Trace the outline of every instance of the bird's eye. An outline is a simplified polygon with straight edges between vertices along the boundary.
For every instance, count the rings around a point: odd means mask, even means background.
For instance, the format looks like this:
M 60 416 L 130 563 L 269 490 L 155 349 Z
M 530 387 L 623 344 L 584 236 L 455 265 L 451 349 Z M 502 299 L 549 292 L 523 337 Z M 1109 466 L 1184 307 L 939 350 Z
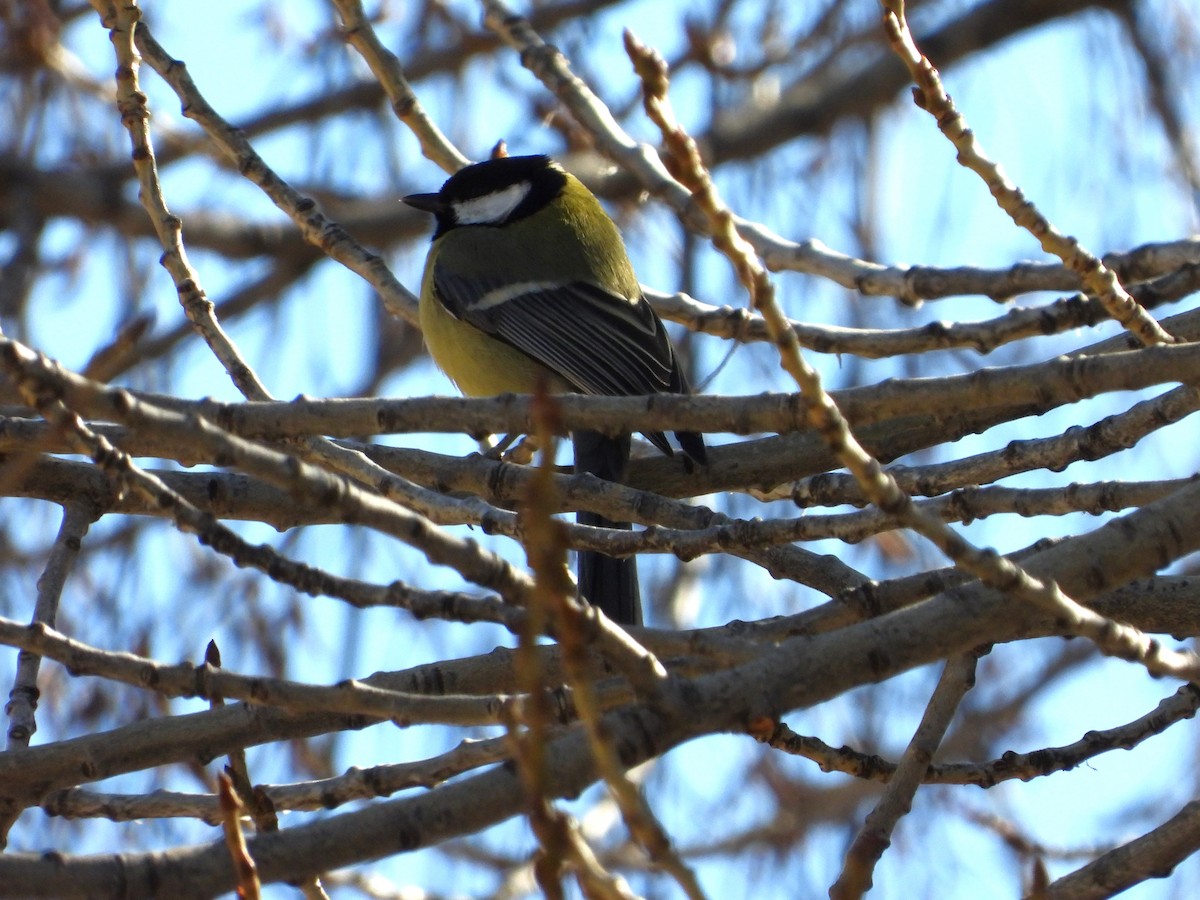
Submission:
M 501 224 L 506 220 L 528 195 L 531 187 L 530 182 L 522 181 L 509 186 L 478 197 L 452 203 L 456 223 L 460 225 L 483 224 Z

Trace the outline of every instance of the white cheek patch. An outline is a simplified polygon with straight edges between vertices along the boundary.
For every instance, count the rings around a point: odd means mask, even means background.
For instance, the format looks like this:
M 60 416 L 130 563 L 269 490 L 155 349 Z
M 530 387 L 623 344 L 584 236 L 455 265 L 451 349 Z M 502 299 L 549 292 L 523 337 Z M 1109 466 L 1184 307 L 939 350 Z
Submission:
M 500 190 L 478 197 L 452 204 L 457 225 L 485 224 L 499 224 L 505 221 L 528 194 L 531 188 L 530 182 L 523 181 Z

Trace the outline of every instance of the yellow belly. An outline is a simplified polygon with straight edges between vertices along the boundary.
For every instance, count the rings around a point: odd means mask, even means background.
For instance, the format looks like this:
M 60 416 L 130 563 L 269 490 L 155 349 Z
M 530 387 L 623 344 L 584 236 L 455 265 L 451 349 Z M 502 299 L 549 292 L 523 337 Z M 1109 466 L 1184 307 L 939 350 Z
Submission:
M 436 364 L 466 396 L 490 396 L 503 393 L 533 393 L 539 377 L 545 377 L 548 389 L 554 393 L 568 392 L 571 388 L 561 378 L 520 351 L 455 318 L 436 300 L 423 298 L 420 307 L 420 322 L 426 344 Z

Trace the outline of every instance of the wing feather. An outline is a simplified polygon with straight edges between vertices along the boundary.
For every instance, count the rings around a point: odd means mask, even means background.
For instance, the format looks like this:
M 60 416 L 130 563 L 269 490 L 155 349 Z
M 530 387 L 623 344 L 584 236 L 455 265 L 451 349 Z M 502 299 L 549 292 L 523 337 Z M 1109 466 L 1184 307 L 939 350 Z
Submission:
M 630 299 L 588 282 L 504 284 L 456 275 L 438 267 L 434 273 L 435 291 L 451 314 L 506 342 L 555 372 L 581 393 L 615 396 L 686 392 L 687 387 L 664 327 L 644 298 Z

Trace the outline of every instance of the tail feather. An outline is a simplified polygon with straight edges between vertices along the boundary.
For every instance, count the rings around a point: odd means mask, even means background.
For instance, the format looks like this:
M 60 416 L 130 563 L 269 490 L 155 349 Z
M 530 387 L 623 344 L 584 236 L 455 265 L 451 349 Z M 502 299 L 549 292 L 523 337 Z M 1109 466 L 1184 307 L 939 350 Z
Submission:
M 635 557 L 617 558 L 590 551 L 581 551 L 578 560 L 578 578 L 580 598 L 599 607 L 609 618 L 623 625 L 642 625 L 642 610 Z M 576 473 L 586 472 L 608 481 L 619 482 L 623 480 L 630 453 L 631 436 L 612 438 L 593 432 L 578 432 L 573 435 Z M 576 515 L 579 524 L 618 529 L 631 529 L 631 523 L 611 521 L 596 513 L 581 511 Z
M 591 551 L 581 551 L 578 560 L 578 577 L 580 597 L 587 602 L 596 605 L 611 619 L 619 624 L 640 626 L 642 622 L 642 613 L 636 561 L 634 557 L 617 558 Z M 578 523 L 600 527 L 629 529 L 631 524 L 613 522 L 597 515 L 581 511 L 577 516 Z

